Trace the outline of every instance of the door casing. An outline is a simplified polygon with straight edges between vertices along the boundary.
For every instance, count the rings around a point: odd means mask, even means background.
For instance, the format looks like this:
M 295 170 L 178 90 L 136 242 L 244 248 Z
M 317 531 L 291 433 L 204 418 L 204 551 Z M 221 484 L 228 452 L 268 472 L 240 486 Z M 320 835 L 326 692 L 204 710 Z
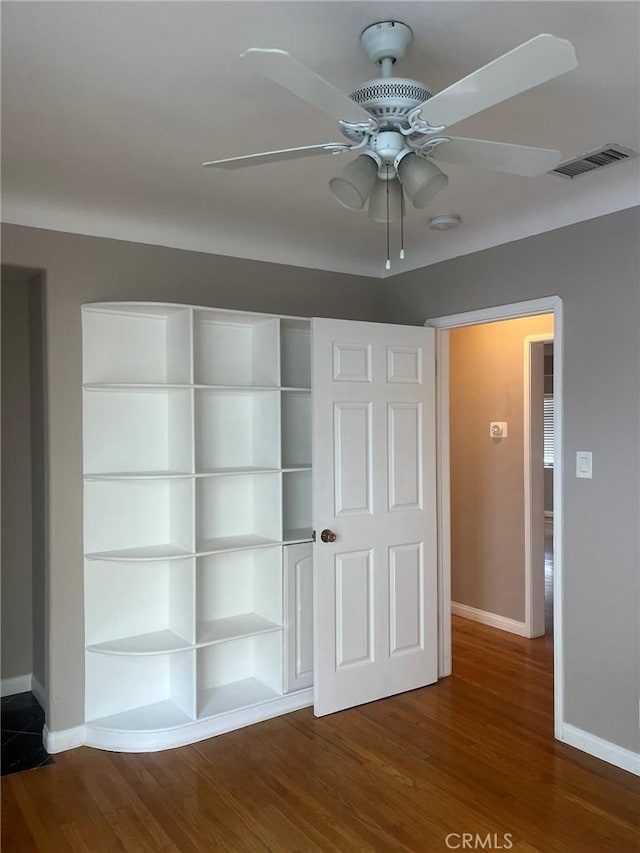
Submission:
M 534 534 L 536 524 L 544 526 L 544 471 L 539 462 L 540 456 L 536 453 L 542 449 L 543 440 L 542 425 L 544 344 L 554 342 L 553 332 L 525 336 L 523 357 L 524 469 L 524 551 L 525 599 L 525 636 L 531 638 L 545 635 L 545 625 L 544 532 L 540 531 Z

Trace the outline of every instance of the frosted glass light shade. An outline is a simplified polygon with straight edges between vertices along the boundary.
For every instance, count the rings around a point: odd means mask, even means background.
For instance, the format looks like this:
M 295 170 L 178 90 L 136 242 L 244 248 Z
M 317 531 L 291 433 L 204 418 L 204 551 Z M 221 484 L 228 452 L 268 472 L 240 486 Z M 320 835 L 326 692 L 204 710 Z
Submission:
M 342 170 L 340 175 L 331 179 L 329 183 L 330 192 L 339 203 L 352 210 L 362 210 L 375 184 L 377 173 L 377 164 L 372 158 L 366 155 L 360 155 L 354 160 L 348 163 Z
M 411 152 L 400 161 L 398 168 L 400 179 L 405 192 L 414 206 L 419 209 L 427 206 L 439 193 L 445 189 L 448 183 L 448 177 L 433 163 Z
M 400 219 L 403 201 L 402 192 L 399 181 L 395 178 L 390 180 L 378 180 L 375 185 L 369 199 L 369 218 L 376 222 L 387 223 L 387 184 L 389 191 L 389 221 L 394 222 Z

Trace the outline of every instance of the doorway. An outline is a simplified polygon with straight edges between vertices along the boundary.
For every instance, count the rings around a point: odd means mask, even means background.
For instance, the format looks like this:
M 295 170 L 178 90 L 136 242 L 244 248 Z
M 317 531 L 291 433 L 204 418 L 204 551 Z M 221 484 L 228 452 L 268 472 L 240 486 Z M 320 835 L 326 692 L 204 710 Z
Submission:
M 562 443 L 562 301 L 558 296 L 432 319 L 425 324 L 437 330 L 436 348 L 437 370 L 437 396 L 438 512 L 439 634 L 439 665 L 441 677 L 451 673 L 451 606 L 454 599 L 452 595 L 452 556 L 451 503 L 454 473 L 452 465 L 450 427 L 452 410 L 450 397 L 451 357 L 451 330 L 497 322 L 503 320 L 527 318 L 545 314 L 553 315 L 553 334 L 555 346 L 553 385 L 555 420 L 554 436 L 555 464 L 553 471 L 553 506 L 554 522 L 552 536 L 554 567 L 552 582 L 553 586 L 554 662 L 554 724 L 556 737 L 561 739 L 563 714 L 562 702 L 563 688 L 562 653 L 562 563 L 561 559 L 562 501 L 561 451 Z M 508 421 L 506 435 L 489 437 L 490 426 L 494 421 L 504 426 L 503 419 L 497 415 L 486 422 L 486 442 L 496 440 L 504 445 L 508 440 Z M 544 519 L 541 506 L 539 549 L 544 556 Z M 544 575 L 542 575 L 542 599 L 544 616 Z M 521 621 L 524 635 L 524 613 Z
M 2 265 L 0 287 L 2 323 L 2 505 L 1 520 L 2 542 L 2 696 L 15 695 L 31 691 L 46 710 L 47 661 L 46 656 L 47 631 L 46 520 L 44 317 L 44 275 L 39 270 Z

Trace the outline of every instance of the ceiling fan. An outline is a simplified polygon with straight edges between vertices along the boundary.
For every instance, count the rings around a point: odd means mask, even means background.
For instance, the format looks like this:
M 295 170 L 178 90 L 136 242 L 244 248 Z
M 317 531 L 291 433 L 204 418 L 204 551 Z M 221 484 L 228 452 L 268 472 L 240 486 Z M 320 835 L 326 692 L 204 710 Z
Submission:
M 331 193 L 344 207 L 359 211 L 367 205 L 371 220 L 388 223 L 403 216 L 405 194 L 417 209 L 425 208 L 446 186 L 449 178 L 436 166 L 436 160 L 525 176 L 538 176 L 554 168 L 562 158 L 559 151 L 493 141 L 453 137 L 445 133 L 447 128 L 483 110 L 574 69 L 578 63 L 572 43 L 545 33 L 536 36 L 434 95 L 420 81 L 392 77 L 392 65 L 403 58 L 413 36 L 410 27 L 398 21 L 382 21 L 365 28 L 359 40 L 368 58 L 380 67 L 381 77 L 361 84 L 346 95 L 281 49 L 251 48 L 241 55 L 242 61 L 253 66 L 255 70 L 337 120 L 346 142 L 329 142 L 204 162 L 202 166 L 233 169 L 324 154 L 358 153 L 329 184 Z

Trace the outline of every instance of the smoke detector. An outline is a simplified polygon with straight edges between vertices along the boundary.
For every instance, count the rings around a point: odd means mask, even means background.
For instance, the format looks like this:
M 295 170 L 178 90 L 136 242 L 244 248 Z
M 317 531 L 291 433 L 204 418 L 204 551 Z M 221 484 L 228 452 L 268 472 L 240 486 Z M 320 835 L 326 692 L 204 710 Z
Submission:
M 428 220 L 429 226 L 432 230 L 441 231 L 446 231 L 456 229 L 461 221 L 461 217 L 456 214 L 441 214 L 439 215 L 434 215 Z

